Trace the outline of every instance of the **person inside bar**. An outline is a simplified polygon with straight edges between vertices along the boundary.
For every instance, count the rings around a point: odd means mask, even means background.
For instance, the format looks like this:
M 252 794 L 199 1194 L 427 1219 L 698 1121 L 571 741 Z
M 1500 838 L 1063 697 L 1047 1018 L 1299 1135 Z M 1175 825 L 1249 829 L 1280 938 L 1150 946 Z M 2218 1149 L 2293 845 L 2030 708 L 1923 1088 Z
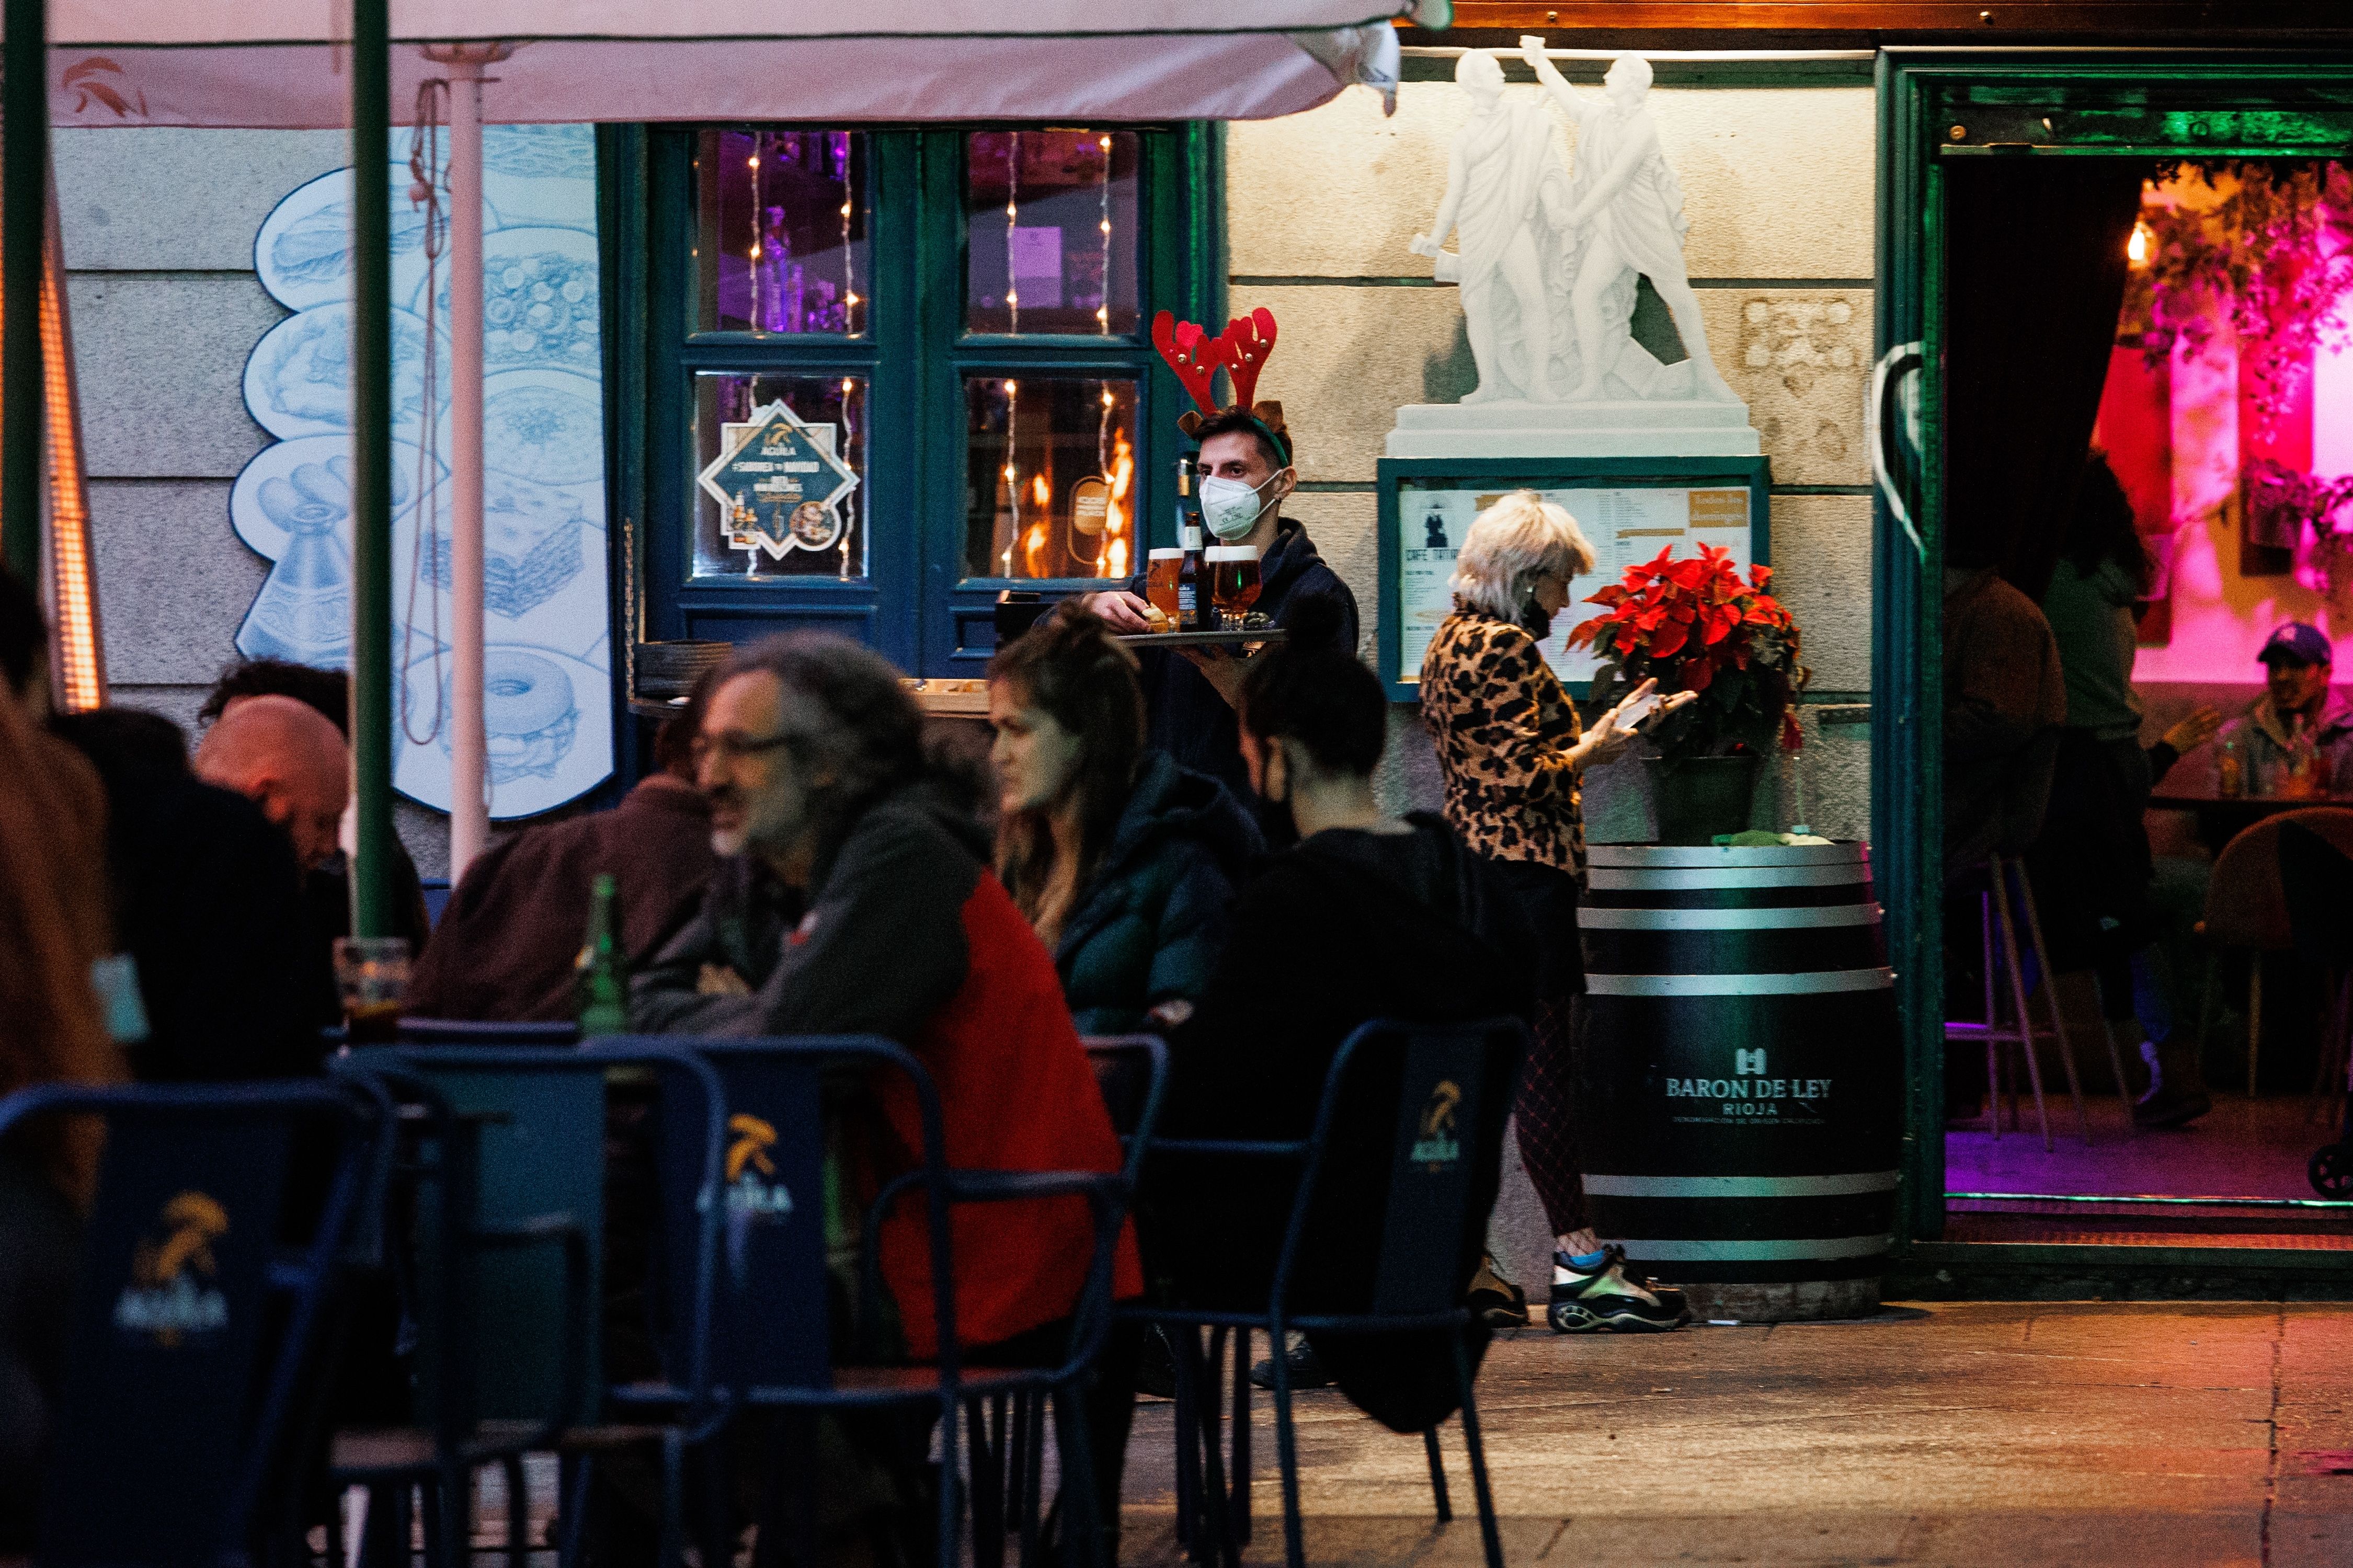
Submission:
M 1145 744 L 1145 721 L 1134 656 L 1114 640 L 1105 621 L 1068 602 L 997 653 L 987 667 L 994 759 L 1001 791 L 996 867 L 1013 900 L 1051 952 L 1078 1028 L 1085 1035 L 1124 1034 L 1190 1011 L 1223 944 L 1233 892 L 1263 845 L 1250 816 L 1219 782 Z
M 2242 758 L 2245 795 L 2322 798 L 2342 790 L 2353 790 L 2353 703 L 2333 689 L 2333 644 L 2318 627 L 2304 622 L 2288 622 L 2274 629 L 2256 658 L 2265 668 L 2265 693 L 2222 730 L 2217 745 L 2234 749 Z
M 696 911 L 633 981 L 633 1025 L 649 1033 L 748 1035 L 876 1034 L 902 1043 L 924 1062 L 940 1094 L 948 1164 L 967 1169 L 1117 1171 L 1123 1153 L 1061 992 L 1052 960 L 989 867 L 989 839 L 926 763 L 920 711 L 887 660 L 850 642 L 815 634 L 786 634 L 739 651 L 716 679 L 701 732 L 699 782 L 712 806 L 712 846 L 721 858 Z M 957 1327 L 974 1363 L 1036 1364 L 1059 1359 L 1092 1253 L 1092 1224 L 1085 1200 L 1071 1198 L 960 1205 L 954 1212 Z M 902 1078 L 877 1076 L 871 1115 L 846 1114 L 836 1134 L 850 1191 L 869 1196 L 906 1166 L 921 1139 L 916 1101 Z M 923 1361 L 936 1352 L 923 1207 L 911 1194 L 883 1222 L 880 1259 L 909 1356 Z M 1131 1395 L 1133 1338 L 1114 1339 L 1090 1405 L 1101 1519 L 1114 1530 Z M 1143 1281 L 1131 1235 L 1122 1237 L 1113 1281 L 1118 1297 L 1139 1294 Z
M 2138 640 L 2133 607 L 2147 592 L 2151 568 L 2130 503 L 2104 455 L 2086 462 L 2063 552 L 2041 603 L 2062 663 L 2066 708 L 2042 831 L 2026 857 L 2053 970 L 2052 994 L 2070 1016 L 2089 1017 L 2095 1000 L 2122 1058 L 2145 1068 L 2131 1113 L 2141 1126 L 2177 1126 L 2211 1110 L 2195 1047 L 2166 1003 L 2158 913 L 2150 895 L 2155 865 L 2144 819 L 2154 778 L 2214 733 L 2221 717 L 2211 709 L 2192 713 L 2149 749 L 2141 746 L 2142 705 L 2131 680 Z
M 1262 799 L 1293 816 L 1300 842 L 1272 858 L 1236 901 L 1230 939 L 1191 1020 L 1173 1035 L 1163 1131 L 1173 1139 L 1298 1140 L 1309 1135 L 1334 1055 L 1354 1028 L 1376 1018 L 1436 1023 L 1533 1016 L 1539 952 L 1519 901 L 1434 814 L 1389 817 L 1377 804 L 1371 777 L 1384 749 L 1388 702 L 1376 676 L 1356 658 L 1313 636 L 1253 660 L 1241 696 L 1244 757 Z M 1180 1300 L 1202 1308 L 1263 1308 L 1289 1215 L 1290 1184 L 1259 1163 L 1146 1165 L 1146 1245 Z M 1294 1310 L 1363 1310 L 1370 1298 L 1395 1124 L 1394 1090 L 1385 1110 L 1345 1116 L 1335 1131 L 1319 1205 L 1296 1274 Z M 1314 1337 L 1292 1353 L 1295 1387 L 1334 1381 L 1363 1409 L 1399 1431 L 1419 1430 L 1449 1415 L 1456 1403 L 1451 1352 L 1442 1333 Z M 1516 1060 L 1491 1059 L 1476 1128 L 1464 1128 L 1475 1216 L 1465 1226 L 1459 1276 L 1466 1287 L 1481 1266 L 1485 1222 L 1499 1183 L 1503 1131 Z M 1488 1334 L 1482 1322 L 1471 1328 L 1475 1353 Z
M 1321 557 L 1303 526 L 1282 514 L 1281 503 L 1296 487 L 1295 452 L 1278 404 L 1264 403 L 1254 412 L 1235 408 L 1200 419 L 1193 431 L 1199 448 L 1200 510 L 1208 533 L 1217 543 L 1251 547 L 1261 557 L 1261 589 L 1252 608 L 1289 632 L 1293 640 L 1354 656 L 1358 640 L 1358 612 L 1352 590 Z M 1215 777 L 1240 798 L 1250 799 L 1236 715 L 1249 661 L 1221 647 L 1142 650 L 1142 678 L 1148 714 L 1147 742 L 1183 766 Z M 1091 595 L 1085 603 L 1119 632 L 1134 634 L 1150 630 L 1140 576 L 1127 590 Z M 1261 827 L 1287 833 L 1281 812 L 1261 814 Z
M 418 1017 L 505 1021 L 572 1019 L 579 1011 L 577 962 L 596 874 L 615 876 L 620 942 L 630 963 L 640 962 L 682 921 L 714 865 L 709 804 L 695 786 L 696 750 L 710 685 L 699 681 L 687 705 L 664 721 L 653 744 L 656 767 L 615 808 L 524 828 L 491 846 L 467 868 L 416 969 L 407 1011 Z

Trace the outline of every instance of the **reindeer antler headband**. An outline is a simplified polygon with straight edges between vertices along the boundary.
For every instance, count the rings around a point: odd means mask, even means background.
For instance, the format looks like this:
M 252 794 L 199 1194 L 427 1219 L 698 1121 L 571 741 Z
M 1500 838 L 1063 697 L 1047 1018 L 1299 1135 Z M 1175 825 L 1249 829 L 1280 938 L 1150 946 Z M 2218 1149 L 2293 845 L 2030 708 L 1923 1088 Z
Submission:
M 1277 322 L 1271 311 L 1262 307 L 1229 321 L 1223 331 L 1213 337 L 1198 323 L 1176 321 L 1169 310 L 1161 310 L 1153 322 L 1153 342 L 1198 407 L 1179 416 L 1178 428 L 1192 437 L 1207 417 L 1240 413 L 1256 423 L 1288 460 L 1291 446 L 1280 402 L 1254 403 L 1257 381 L 1277 339 Z M 1228 371 L 1235 400 L 1231 407 L 1220 409 L 1214 395 L 1213 380 L 1219 367 Z

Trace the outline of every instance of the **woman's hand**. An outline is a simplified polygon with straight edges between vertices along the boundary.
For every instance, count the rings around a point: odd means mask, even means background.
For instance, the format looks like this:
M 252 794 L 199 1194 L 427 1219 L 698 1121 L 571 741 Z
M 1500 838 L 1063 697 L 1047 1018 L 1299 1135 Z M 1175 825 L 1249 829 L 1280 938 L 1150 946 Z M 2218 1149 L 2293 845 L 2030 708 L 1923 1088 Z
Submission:
M 2177 754 L 2186 754 L 2212 739 L 2223 723 L 2223 716 L 2217 709 L 2209 706 L 2199 709 L 2164 732 L 2160 742 L 2172 748 Z
M 1611 762 L 1624 753 L 1641 730 L 1658 716 L 1674 710 L 1695 700 L 1697 693 L 1682 690 L 1660 700 L 1651 710 L 1641 713 L 1630 724 L 1628 714 L 1652 696 L 1657 684 L 1655 678 L 1647 679 L 1617 704 L 1599 716 L 1570 753 L 1579 768 Z

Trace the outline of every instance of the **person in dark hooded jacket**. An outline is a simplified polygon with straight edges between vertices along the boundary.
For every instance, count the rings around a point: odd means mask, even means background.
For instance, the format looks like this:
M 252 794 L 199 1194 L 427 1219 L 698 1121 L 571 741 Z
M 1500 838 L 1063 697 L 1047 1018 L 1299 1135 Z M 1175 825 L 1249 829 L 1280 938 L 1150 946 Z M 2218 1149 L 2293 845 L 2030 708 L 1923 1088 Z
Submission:
M 1377 678 L 1356 658 L 1328 651 L 1276 651 L 1253 662 L 1241 712 L 1244 752 L 1261 795 L 1294 816 L 1301 843 L 1271 859 L 1237 900 L 1229 946 L 1189 1022 L 1174 1035 L 1162 1130 L 1169 1138 L 1287 1141 L 1309 1135 L 1333 1058 L 1352 1031 L 1375 1018 L 1435 1024 L 1533 1016 L 1540 954 L 1535 933 L 1514 892 L 1432 813 L 1387 817 L 1375 802 L 1371 775 L 1383 749 L 1387 702 Z M 1145 1242 L 1155 1269 L 1179 1300 L 1198 1308 L 1263 1309 L 1291 1207 L 1289 1182 L 1258 1163 L 1169 1161 L 1146 1168 Z M 1324 1172 L 1293 1279 L 1293 1311 L 1366 1310 L 1373 1296 L 1398 1121 L 1398 1074 L 1367 1068 L 1355 1073 L 1329 1134 Z M 1420 1431 L 1452 1413 L 1457 1402 L 1452 1351 L 1442 1330 L 1377 1335 L 1309 1335 L 1325 1372 L 1358 1406 L 1398 1431 Z M 1481 1266 L 1484 1225 L 1499 1184 L 1503 1132 L 1518 1051 L 1500 1047 L 1490 1055 L 1474 1126 L 1462 1129 L 1471 1173 L 1457 1276 L 1467 1288 Z M 1488 1330 L 1475 1320 L 1466 1331 L 1473 1357 L 1482 1353 Z
M 1082 1035 L 1119 1034 L 1141 1028 L 1156 1011 L 1164 1021 L 1190 1012 L 1223 945 L 1235 887 L 1261 847 L 1261 835 L 1241 805 L 1219 783 L 1144 746 L 1145 717 L 1134 658 L 1113 638 L 1108 625 L 1076 603 L 1068 603 L 996 655 L 989 667 L 993 756 L 1002 797 L 996 866 L 1016 904 L 1053 953 L 1067 1001 Z

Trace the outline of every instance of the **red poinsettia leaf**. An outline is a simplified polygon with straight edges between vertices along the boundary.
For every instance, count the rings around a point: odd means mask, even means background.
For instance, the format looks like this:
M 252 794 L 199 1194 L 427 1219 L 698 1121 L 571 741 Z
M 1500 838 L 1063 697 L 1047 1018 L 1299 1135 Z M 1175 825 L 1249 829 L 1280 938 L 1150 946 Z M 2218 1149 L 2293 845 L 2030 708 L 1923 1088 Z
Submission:
M 1649 651 L 1653 658 L 1664 658 L 1672 656 L 1683 648 L 1688 638 L 1688 627 L 1681 621 L 1671 621 L 1660 628 L 1653 638 Z
M 1694 692 L 1704 692 L 1713 682 L 1715 668 L 1712 661 L 1703 658 L 1693 658 L 1685 662 L 1681 672 L 1682 689 Z
M 1792 752 L 1799 752 L 1802 748 L 1803 738 L 1802 730 L 1792 710 L 1785 709 L 1782 714 L 1781 743 L 1784 750 Z
M 1597 593 L 1589 596 L 1586 602 L 1606 605 L 1616 605 L 1628 597 L 1628 588 L 1618 584 L 1609 584 L 1603 587 Z
M 1749 576 L 1749 583 L 1751 586 L 1760 591 L 1765 589 L 1774 574 L 1774 568 L 1759 563 L 1751 565 Z

